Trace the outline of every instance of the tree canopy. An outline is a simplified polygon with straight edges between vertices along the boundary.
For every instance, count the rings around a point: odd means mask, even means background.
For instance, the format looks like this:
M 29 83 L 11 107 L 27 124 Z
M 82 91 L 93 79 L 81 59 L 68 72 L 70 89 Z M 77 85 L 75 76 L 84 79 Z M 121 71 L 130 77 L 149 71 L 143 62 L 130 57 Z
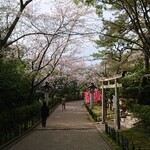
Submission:
M 99 15 L 103 23 L 103 25 L 101 28 L 99 35 L 99 39 L 97 43 L 101 49 L 102 49 L 105 54 L 109 54 L 114 60 L 114 58 L 122 63 L 121 55 L 126 52 L 131 51 L 129 52 L 141 50 L 143 53 L 145 60 L 145 69 L 148 70 L 149 68 L 150 46 L 150 16 L 150 4 L 149 0 L 89 0 L 83 1 L 77 0 L 76 3 L 82 2 L 86 4 L 94 6 L 96 9 L 97 14 Z M 106 11 L 111 17 L 106 18 L 105 13 Z M 126 56 L 128 57 L 131 54 L 129 53 L 130 54 Z
M 73 3 L 69 3 L 65 1 L 60 3 L 60 0 L 50 2 L 50 6 L 53 6 L 53 9 L 49 12 L 43 14 L 38 12 L 38 7 L 33 10 L 31 4 L 34 2 L 31 0 L 27 0 L 13 1 L 9 0 L 5 3 L 4 1 L 0 7 L 1 16 L 0 20 L 1 24 L 0 35 L 0 60 L 5 67 L 4 61 L 11 61 L 18 60 L 18 67 L 21 67 L 21 62 L 24 67 L 21 74 L 25 74 L 27 78 L 24 80 L 29 80 L 29 84 L 27 89 L 29 93 L 26 95 L 29 105 L 34 97 L 36 92 L 40 86 L 43 86 L 44 82 L 49 80 L 54 77 L 59 71 L 59 66 L 67 66 L 71 71 L 71 65 L 77 65 L 77 61 L 83 64 L 82 58 L 76 58 L 75 54 L 78 54 L 81 49 L 83 40 L 87 40 L 88 36 L 92 36 L 89 31 L 90 24 L 83 18 L 93 12 L 89 9 L 85 8 L 80 9 L 76 7 Z M 11 79 L 12 78 L 18 77 L 18 84 L 19 84 L 21 73 L 16 75 L 12 73 Z M 16 72 L 14 68 L 10 66 L 9 71 Z M 74 73 L 72 79 L 77 78 L 78 71 L 76 71 L 76 78 Z M 15 86 L 21 86 L 16 83 Z M 8 79 L 10 76 L 8 73 Z M 16 81 L 15 79 L 11 81 Z M 17 64 L 13 66 L 17 66 Z M 17 88 L 20 89 L 20 87 Z

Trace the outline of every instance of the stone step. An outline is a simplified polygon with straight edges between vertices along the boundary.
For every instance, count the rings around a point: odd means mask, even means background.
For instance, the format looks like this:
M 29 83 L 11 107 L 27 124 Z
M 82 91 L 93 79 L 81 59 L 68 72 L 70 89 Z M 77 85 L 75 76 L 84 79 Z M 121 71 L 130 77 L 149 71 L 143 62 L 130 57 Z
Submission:
M 133 118 L 134 121 L 137 122 L 139 121 L 138 118 Z
M 136 118 L 131 117 L 133 116 L 126 116 L 126 118 L 121 118 L 120 124 L 122 125 L 120 126 L 123 126 L 127 128 L 131 128 L 135 125 L 134 124 L 138 122 L 138 119 Z
M 124 127 L 128 128 L 128 129 L 133 127 L 133 125 L 131 124 L 126 124 L 126 126 Z
M 136 118 L 131 118 L 133 119 L 125 118 L 121 118 L 122 123 L 123 122 L 127 121 L 127 122 L 131 121 L 136 122 L 139 120 Z
M 126 128 L 131 128 L 135 125 L 126 123 L 121 123 L 121 127 L 122 126 Z
M 125 118 L 121 118 L 121 122 L 125 122 Z
M 132 116 L 126 116 L 126 119 L 131 120 L 132 120 Z

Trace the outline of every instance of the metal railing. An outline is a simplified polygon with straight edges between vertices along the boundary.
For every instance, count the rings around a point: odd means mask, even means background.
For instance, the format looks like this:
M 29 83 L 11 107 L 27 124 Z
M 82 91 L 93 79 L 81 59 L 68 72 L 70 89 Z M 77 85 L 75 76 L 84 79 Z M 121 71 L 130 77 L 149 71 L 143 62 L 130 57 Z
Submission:
M 0 149 L 1 149 L 7 145 L 8 144 L 12 142 L 24 134 L 29 131 L 33 128 L 38 124 L 40 123 L 41 117 L 40 119 L 40 114 L 38 113 L 37 115 L 29 119 L 24 121 L 24 122 L 20 124 L 16 123 L 17 124 L 13 127 L 8 129 L 9 128 L 7 128 L 0 132 Z M 52 111 L 59 102 L 58 100 L 57 102 L 53 102 L 50 106 L 49 109 L 50 107 L 50 112 Z
M 37 124 L 40 120 L 40 116 L 38 115 L 36 116 L 35 116 L 32 118 L 28 120 L 24 121 L 24 123 L 20 124 L 16 124 L 16 126 L 12 128 L 8 129 L 4 129 L 4 131 L 1 131 L 0 136 L 0 150 L 2 146 L 3 147 L 10 142 L 14 140 L 27 131 Z
M 108 126 L 107 122 L 105 125 L 105 132 L 113 141 L 119 145 L 122 150 L 144 150 L 146 149 L 141 149 L 141 147 L 139 147 L 135 146 L 133 142 L 130 142 L 128 138 L 124 136 L 120 133 L 118 132 L 113 128 Z

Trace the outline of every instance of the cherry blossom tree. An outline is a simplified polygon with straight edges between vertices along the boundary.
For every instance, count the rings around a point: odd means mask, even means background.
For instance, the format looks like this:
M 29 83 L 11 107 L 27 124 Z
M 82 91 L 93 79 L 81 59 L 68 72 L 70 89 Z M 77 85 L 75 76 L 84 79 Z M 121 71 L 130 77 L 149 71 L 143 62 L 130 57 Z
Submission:
M 1 19 L 4 23 L 1 29 L 1 37 L 0 48 L 2 56 L 6 48 L 9 47 L 12 52 L 17 53 L 15 56 L 20 56 L 19 54 L 22 53 L 22 57 L 20 59 L 27 62 L 27 71 L 30 75 L 32 80 L 29 100 L 31 99 L 33 94 L 38 87 L 46 80 L 54 75 L 58 65 L 62 57 L 63 58 L 68 57 L 68 64 L 74 61 L 73 56 L 81 50 L 84 40 L 86 40 L 92 36 L 90 28 L 90 24 L 85 17 L 89 15 L 92 11 L 87 7 L 79 8 L 70 1 L 66 1 L 62 2 L 58 0 L 49 2 L 51 7 L 53 4 L 53 8 L 51 11 L 44 14 L 34 13 L 30 10 L 32 10 L 29 6 L 32 0 L 25 1 L 21 0 L 19 1 L 14 1 L 8 0 L 6 4 L 1 7 L 0 10 L 4 12 Z M 15 51 L 16 47 L 19 47 L 17 52 Z

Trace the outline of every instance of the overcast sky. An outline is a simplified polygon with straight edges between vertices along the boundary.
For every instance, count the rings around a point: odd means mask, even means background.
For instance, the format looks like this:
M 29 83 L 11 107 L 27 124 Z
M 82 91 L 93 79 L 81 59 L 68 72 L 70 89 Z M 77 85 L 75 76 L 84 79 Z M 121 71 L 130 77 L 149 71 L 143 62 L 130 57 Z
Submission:
M 79 55 L 82 55 L 86 57 L 87 58 L 92 59 L 92 57 L 88 57 L 91 55 L 96 52 L 98 52 L 97 47 L 96 49 L 96 44 L 94 42 L 86 41 L 84 44 L 84 45 L 81 51 L 83 52 Z M 38 6 L 40 9 L 39 8 L 39 13 L 47 13 L 51 12 L 53 8 L 51 4 L 50 6 L 50 2 L 49 0 L 45 0 L 39 1 L 40 0 L 37 0 L 33 1 L 34 3 L 32 3 L 33 7 L 33 10 L 35 6 L 36 8 L 35 4 L 37 2 L 39 3 Z M 90 15 L 88 19 L 92 21 L 93 22 L 98 22 L 96 23 L 100 25 L 100 21 L 98 20 L 100 20 L 95 13 L 94 13 Z M 98 63 L 101 61 L 94 61 L 92 62 L 88 62 L 93 64 Z M 95 38 L 95 39 L 97 38 L 98 40 L 98 35 L 96 35 Z M 64 0 L 60 0 L 62 1 Z M 92 40 L 94 40 L 93 38 Z

